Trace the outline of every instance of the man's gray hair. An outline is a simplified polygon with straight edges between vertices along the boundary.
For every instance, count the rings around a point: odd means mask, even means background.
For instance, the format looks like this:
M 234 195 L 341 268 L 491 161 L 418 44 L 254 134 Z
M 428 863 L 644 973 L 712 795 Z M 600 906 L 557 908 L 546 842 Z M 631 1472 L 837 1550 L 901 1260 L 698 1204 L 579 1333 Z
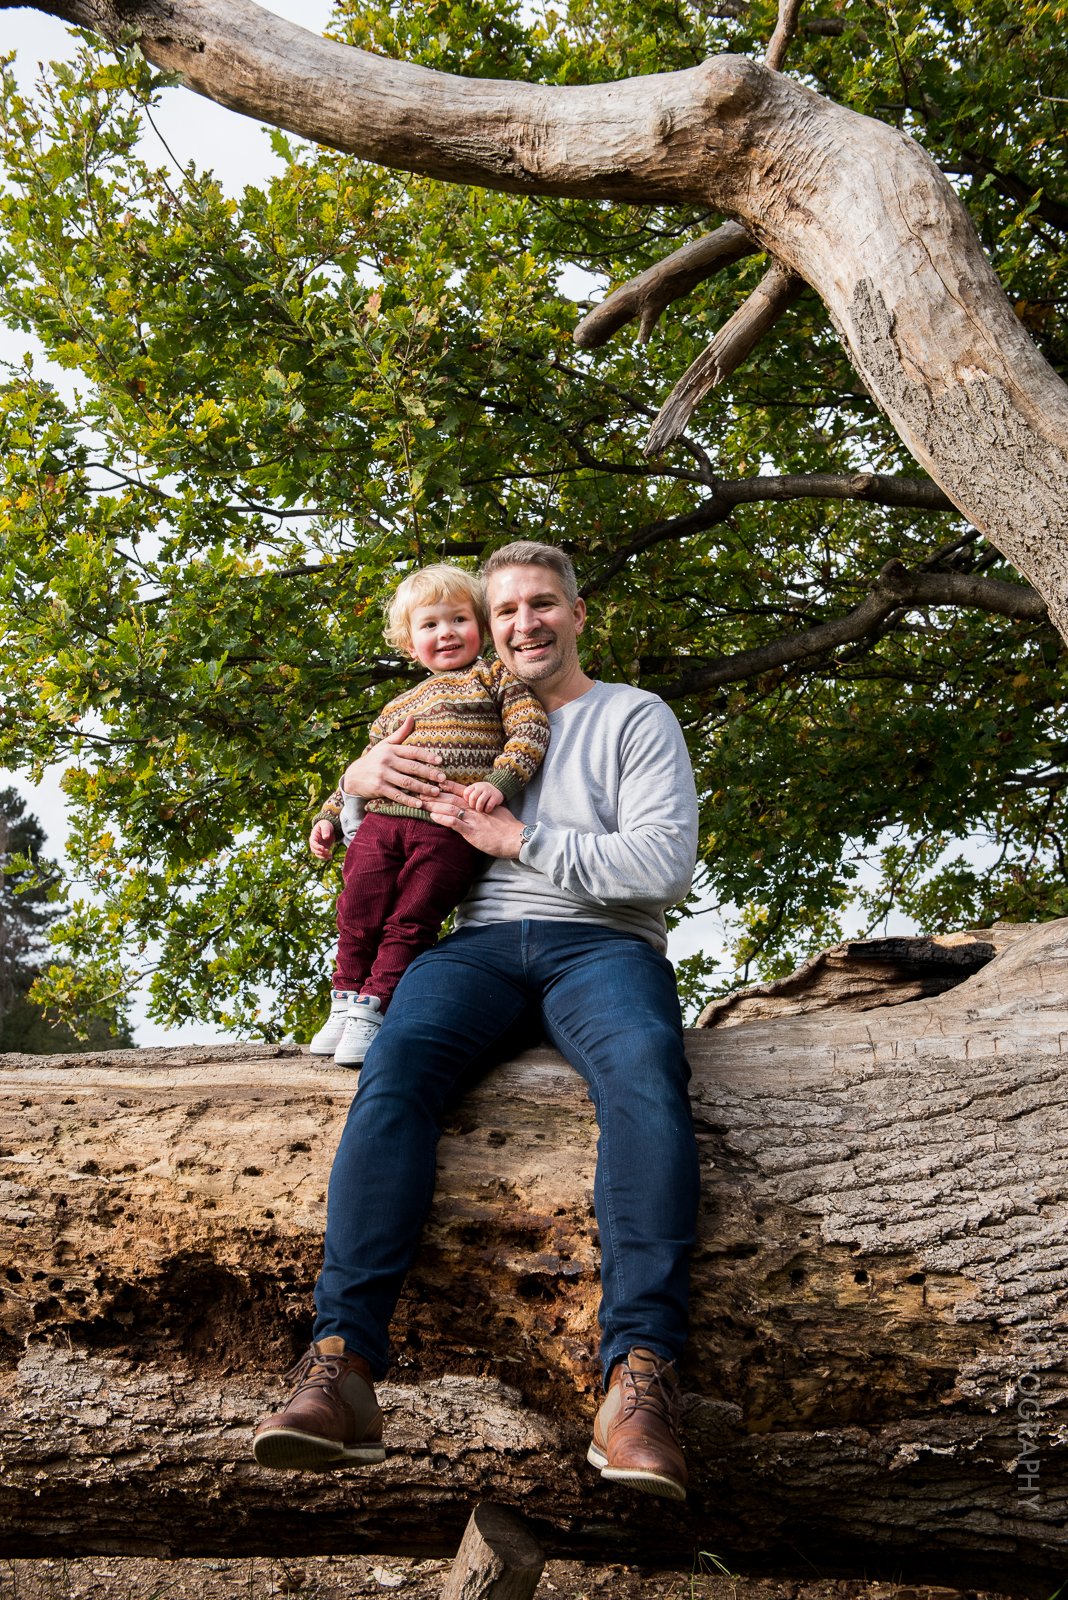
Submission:
M 570 558 L 559 548 L 537 541 L 517 541 L 495 550 L 481 566 L 479 575 L 484 583 L 496 572 L 508 567 L 521 566 L 540 566 L 548 569 L 560 580 L 567 603 L 573 607 L 579 596 L 577 577 Z

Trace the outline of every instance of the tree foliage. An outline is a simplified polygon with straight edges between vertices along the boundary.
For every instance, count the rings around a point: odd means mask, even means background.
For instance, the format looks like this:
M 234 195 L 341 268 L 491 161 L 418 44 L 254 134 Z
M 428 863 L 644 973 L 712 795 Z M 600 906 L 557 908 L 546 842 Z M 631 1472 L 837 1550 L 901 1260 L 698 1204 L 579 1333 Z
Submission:
M 153 1013 L 164 1022 L 198 1017 L 265 1034 L 307 1025 L 322 989 L 338 872 L 311 870 L 305 846 L 308 820 L 380 706 L 410 672 L 381 642 L 382 595 L 413 561 L 475 558 L 512 537 L 550 537 L 574 551 L 591 609 L 585 655 L 591 672 L 641 683 L 671 698 L 690 739 L 703 806 L 701 892 L 737 908 L 737 967 L 770 976 L 840 933 L 850 900 L 874 926 L 895 905 L 928 927 L 1066 912 L 1064 666 L 1052 628 L 975 609 L 901 607 L 860 642 L 688 693 L 682 680 L 697 668 L 844 614 L 869 592 L 883 565 L 1014 578 L 999 555 L 954 515 L 857 499 L 858 472 L 921 477 L 856 378 L 815 298 L 807 295 L 741 370 L 700 408 L 686 440 L 652 465 L 641 455 L 644 430 L 670 386 L 759 279 L 760 259 L 748 258 L 669 311 L 646 347 L 627 328 L 603 351 L 578 352 L 571 339 L 580 311 L 560 286 L 565 262 L 618 284 L 716 223 L 710 216 L 465 191 L 391 173 L 272 134 L 277 176 L 231 199 L 208 172 L 156 170 L 139 150 L 140 121 L 166 87 L 132 47 L 118 58 L 84 36 L 75 64 L 54 66 L 29 99 L 7 77 L 0 161 L 0 313 L 74 376 L 73 399 L 26 361 L 0 388 L 2 574 L 0 612 L 7 677 L 0 761 L 29 769 L 66 761 L 77 893 L 63 923 L 69 961 L 44 986 L 54 1001 L 83 1004 L 149 972 Z M 977 0 L 967 6 L 838 0 L 805 11 L 787 66 L 821 92 L 915 133 L 957 183 L 1019 314 L 1056 368 L 1066 369 L 1065 5 Z M 339 39 L 450 71 L 566 83 L 687 66 L 723 49 L 759 54 L 775 20 L 769 3 L 584 0 L 524 21 L 497 0 L 343 1 L 334 18 Z M 977 836 L 987 847 L 981 868 L 956 843 Z M 836 474 L 835 497 L 815 493 L 812 474 Z M 690 990 L 710 986 L 699 961 L 686 975 Z

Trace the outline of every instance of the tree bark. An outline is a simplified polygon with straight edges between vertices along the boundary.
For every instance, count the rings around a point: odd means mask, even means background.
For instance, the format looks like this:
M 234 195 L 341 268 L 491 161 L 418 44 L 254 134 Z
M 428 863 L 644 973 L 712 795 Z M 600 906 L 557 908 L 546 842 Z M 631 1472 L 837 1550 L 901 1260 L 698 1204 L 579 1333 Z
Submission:
M 784 267 L 819 293 L 865 385 L 911 451 L 953 502 L 1033 584 L 1068 641 L 1068 393 L 1013 313 L 956 194 L 918 144 L 896 130 L 847 110 L 753 60 L 721 55 L 693 69 L 590 86 L 547 86 L 454 77 L 341 46 L 266 13 L 251 0 L 50 0 L 38 8 L 118 40 L 135 31 L 147 57 L 199 92 L 245 114 L 385 165 L 509 191 L 712 207 L 737 221 Z
M 538 1586 L 545 1563 L 544 1553 L 523 1522 L 504 1508 L 490 1503 L 481 1503 L 472 1513 L 454 1563 L 442 1593 L 441 1600 L 530 1600 Z
M 994 927 L 929 938 L 920 936 L 882 937 L 848 941 L 817 953 L 786 977 L 747 986 L 711 1000 L 698 1017 L 698 1028 L 726 1027 L 825 1010 L 860 1011 L 935 996 L 959 985 L 1030 930 L 1027 924 L 998 923 Z
M 650 432 L 645 448 L 646 456 L 655 456 L 683 435 L 694 412 L 704 396 L 744 363 L 768 330 L 800 296 L 805 286 L 802 279 L 786 271 L 776 264 L 771 267 L 757 287 L 724 325 L 675 386 L 662 408 Z
M 583 1461 L 596 1399 L 597 1242 L 591 1203 L 596 1130 L 579 1079 L 547 1048 L 499 1068 L 458 1106 L 442 1142 L 437 1196 L 424 1244 L 397 1317 L 384 1466 L 315 1476 L 263 1472 L 250 1460 L 250 1428 L 285 1392 L 278 1375 L 306 1342 L 325 1211 L 326 1176 L 355 1079 L 295 1047 L 242 1046 L 3 1060 L 0 1072 L 1 1554 L 356 1552 L 454 1553 L 472 1503 L 489 1498 L 522 1512 L 551 1554 L 689 1562 L 695 1547 L 739 1563 L 920 1575 L 1027 1590 L 1062 1570 L 1068 1550 L 1068 1073 L 1068 920 L 1030 929 L 975 975 L 942 995 L 864 1011 L 787 1015 L 688 1035 L 705 1193 L 694 1265 L 693 1338 L 682 1370 L 693 1492 L 679 1510 L 604 1484 Z

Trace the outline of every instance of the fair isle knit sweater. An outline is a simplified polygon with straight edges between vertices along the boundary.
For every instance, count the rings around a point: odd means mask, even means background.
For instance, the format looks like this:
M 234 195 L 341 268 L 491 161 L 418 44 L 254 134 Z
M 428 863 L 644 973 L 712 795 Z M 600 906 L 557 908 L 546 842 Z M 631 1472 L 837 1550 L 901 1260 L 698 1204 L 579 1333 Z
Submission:
M 497 661 L 489 663 L 479 658 L 468 667 L 433 675 L 389 702 L 370 727 L 369 746 L 391 735 L 409 716 L 415 719 L 415 729 L 405 741 L 406 748 L 432 750 L 443 756 L 443 776 L 461 785 L 488 780 L 509 799 L 518 794 L 538 770 L 549 742 L 549 722 L 536 696 Z M 314 819 L 329 821 L 338 833 L 345 799 L 340 784 Z M 374 799 L 365 805 L 366 811 L 426 819 L 424 810 Z

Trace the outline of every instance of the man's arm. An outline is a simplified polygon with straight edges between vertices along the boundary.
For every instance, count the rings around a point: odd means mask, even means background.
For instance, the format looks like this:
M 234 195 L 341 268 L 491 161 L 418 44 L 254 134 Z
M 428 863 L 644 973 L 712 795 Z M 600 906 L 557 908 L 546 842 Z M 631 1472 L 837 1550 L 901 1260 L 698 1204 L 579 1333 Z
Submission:
M 518 859 L 543 874 L 556 886 L 592 904 L 644 906 L 660 910 L 683 899 L 690 886 L 696 859 L 698 828 L 696 791 L 689 757 L 678 721 L 664 703 L 651 698 L 634 707 L 620 743 L 617 828 L 611 831 L 588 831 L 537 821 L 530 841 L 521 847 L 522 824 L 504 807 L 485 815 L 466 809 L 461 788 L 445 781 L 440 798 L 426 806 L 430 818 L 461 833 L 480 851 L 501 859 Z
M 696 861 L 698 834 L 697 797 L 690 760 L 678 721 L 665 703 L 651 698 L 636 705 L 628 717 L 620 745 L 616 831 L 591 832 L 536 822 L 531 840 L 523 847 L 520 860 L 544 874 L 554 885 L 591 903 L 663 909 L 681 900 L 689 890 Z
M 341 787 L 345 794 L 358 796 L 365 800 L 379 799 L 416 807 L 423 804 L 424 798 L 440 794 L 442 758 L 437 753 L 421 749 L 408 751 L 404 743 L 416 726 L 414 719 L 409 717 L 393 732 L 370 744 L 360 756 L 345 769 Z

